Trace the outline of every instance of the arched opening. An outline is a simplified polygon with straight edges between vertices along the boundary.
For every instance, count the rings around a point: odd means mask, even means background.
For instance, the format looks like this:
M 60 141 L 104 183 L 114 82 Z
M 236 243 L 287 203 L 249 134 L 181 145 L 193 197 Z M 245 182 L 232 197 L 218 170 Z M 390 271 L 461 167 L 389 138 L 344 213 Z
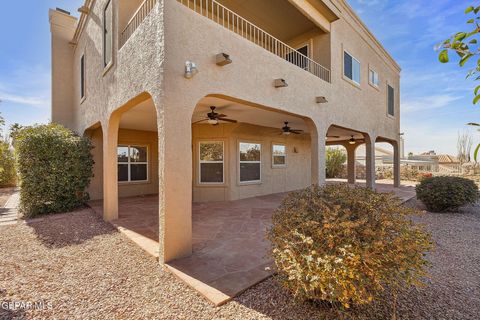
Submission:
M 375 144 L 376 159 L 375 163 L 376 167 L 376 175 L 380 183 L 391 185 L 395 187 L 399 187 L 401 183 L 401 159 L 404 158 L 403 151 L 403 146 L 400 139 L 397 141 L 381 137 L 377 137 Z
M 287 192 L 308 187 L 315 180 L 312 176 L 312 169 L 317 167 L 311 163 L 318 162 L 316 149 L 312 147 L 312 135 L 316 139 L 315 125 L 303 116 L 223 96 L 207 96 L 198 101 L 191 117 L 192 147 L 192 243 L 193 251 L 191 256 L 167 262 L 170 267 L 178 271 L 177 275 L 189 282 L 187 277 L 194 278 L 230 297 L 270 275 L 272 271 L 264 269 L 272 263 L 268 257 L 269 243 L 265 238 L 266 228 L 270 223 L 272 213 Z M 214 300 L 219 298 L 215 296 L 209 297 Z
M 143 93 L 112 113 L 108 122 L 102 127 L 93 130 L 91 136 L 95 146 L 94 151 L 94 158 L 97 164 L 95 168 L 95 177 L 90 187 L 92 198 L 91 205 L 97 212 L 101 212 L 105 220 L 111 221 L 122 230 L 126 230 L 133 236 L 129 237 L 154 256 L 158 256 L 159 238 L 158 192 L 159 188 L 157 111 L 151 97 L 148 93 Z
M 365 145 L 368 135 L 356 130 L 335 125 L 331 125 L 328 130 L 325 138 L 327 146 L 330 148 L 335 148 L 344 152 L 345 152 L 345 159 L 344 170 L 341 175 L 340 179 L 336 177 L 329 179 L 330 182 L 339 181 L 347 182 L 354 185 L 358 180 L 362 180 L 366 179 L 366 157 L 361 154 L 365 155 Z

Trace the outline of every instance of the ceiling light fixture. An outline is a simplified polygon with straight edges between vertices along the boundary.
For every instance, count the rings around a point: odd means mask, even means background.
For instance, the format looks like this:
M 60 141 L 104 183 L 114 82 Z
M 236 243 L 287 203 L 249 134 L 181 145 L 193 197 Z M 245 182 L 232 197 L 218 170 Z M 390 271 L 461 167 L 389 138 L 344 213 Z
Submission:
M 349 144 L 351 144 L 352 145 L 356 143 L 356 142 L 353 135 L 351 135 L 351 138 L 349 140 Z
M 197 67 L 195 63 L 191 61 L 186 61 L 185 64 L 185 70 L 184 77 L 188 79 L 191 79 L 194 75 L 198 73 L 198 71 Z
M 218 120 L 216 119 L 209 119 L 208 122 L 209 124 L 214 125 L 218 124 Z

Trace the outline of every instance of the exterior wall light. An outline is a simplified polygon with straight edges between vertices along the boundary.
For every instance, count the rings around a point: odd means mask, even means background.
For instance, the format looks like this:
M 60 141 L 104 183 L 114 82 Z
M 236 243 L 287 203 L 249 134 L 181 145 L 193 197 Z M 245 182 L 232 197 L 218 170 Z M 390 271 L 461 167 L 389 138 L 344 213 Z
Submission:
M 316 103 L 326 103 L 329 101 L 323 96 L 320 96 L 316 97 Z
M 194 75 L 198 73 L 198 71 L 197 67 L 195 63 L 191 61 L 186 61 L 185 64 L 185 70 L 184 77 L 188 79 L 192 78 Z
M 225 53 L 220 53 L 216 55 L 216 64 L 219 66 L 224 66 L 229 64 L 232 63 L 232 60 L 231 60 L 229 55 Z
M 356 142 L 352 134 L 351 137 L 349 140 L 349 144 L 354 145 Z
M 289 85 L 287 84 L 286 80 L 279 78 L 274 80 L 274 84 L 275 88 L 286 87 Z

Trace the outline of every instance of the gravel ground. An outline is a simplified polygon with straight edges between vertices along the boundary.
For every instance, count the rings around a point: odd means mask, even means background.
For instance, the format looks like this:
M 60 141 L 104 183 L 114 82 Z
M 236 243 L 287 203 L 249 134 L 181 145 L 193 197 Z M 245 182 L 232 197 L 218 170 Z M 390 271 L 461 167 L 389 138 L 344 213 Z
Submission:
M 343 313 L 328 306 L 296 302 L 271 278 L 248 290 L 233 301 L 219 308 L 214 308 L 194 291 L 162 269 L 156 261 L 88 209 L 83 209 L 71 213 L 52 216 L 28 225 L 24 224 L 0 227 L 0 247 L 3 251 L 0 263 L 0 301 L 16 301 L 45 302 L 45 310 L 24 310 L 8 311 L 0 308 L 0 319 L 24 318 L 93 319 L 102 318 L 137 319 L 336 319 L 340 318 L 381 319 L 391 319 L 391 304 L 387 299 L 376 306 L 350 313 Z M 466 210 L 463 214 L 428 214 L 415 219 L 426 224 L 437 244 L 437 249 L 428 256 L 432 264 L 431 277 L 426 287 L 403 294 L 398 300 L 397 313 L 399 319 L 478 319 L 480 311 L 480 206 Z

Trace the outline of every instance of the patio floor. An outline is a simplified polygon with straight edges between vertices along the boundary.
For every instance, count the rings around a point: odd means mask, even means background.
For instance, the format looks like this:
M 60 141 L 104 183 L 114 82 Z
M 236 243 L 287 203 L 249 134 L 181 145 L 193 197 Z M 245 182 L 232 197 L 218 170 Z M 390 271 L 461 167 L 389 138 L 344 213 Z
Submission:
M 285 194 L 281 193 L 233 201 L 201 203 L 193 203 L 192 207 L 193 233 L 193 254 L 188 257 L 175 260 L 168 263 L 167 267 L 173 273 L 195 289 L 216 305 L 223 304 L 235 296 L 274 273 L 268 268 L 273 264 L 268 256 L 269 244 L 265 237 L 265 230 L 269 226 L 272 213 L 280 203 Z M 111 221 L 117 228 L 146 251 L 158 258 L 158 196 L 144 196 L 119 199 L 119 219 Z M 405 186 L 398 188 L 385 184 L 377 184 L 377 190 L 381 192 L 394 192 L 405 201 L 413 197 L 415 192 L 413 187 Z M 90 201 L 90 205 L 97 213 L 102 214 L 102 200 Z

